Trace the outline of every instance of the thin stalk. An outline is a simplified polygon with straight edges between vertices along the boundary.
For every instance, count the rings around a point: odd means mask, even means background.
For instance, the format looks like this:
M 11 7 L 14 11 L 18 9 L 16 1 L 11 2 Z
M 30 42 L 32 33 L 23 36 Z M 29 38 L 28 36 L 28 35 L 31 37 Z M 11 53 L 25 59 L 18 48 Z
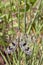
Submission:
M 18 5 L 19 3 L 18 10 L 18 28 L 20 32 L 20 0 L 19 0 Z M 19 65 L 20 65 L 20 48 L 18 48 L 18 55 Z M 18 37 L 18 47 L 19 45 L 20 37 Z
M 20 0 L 19 0 L 19 4 L 18 11 L 18 27 L 20 31 Z
M 17 61 L 16 53 L 14 51 L 13 56 L 13 65 L 15 64 L 16 65 Z
M 25 0 L 25 4 L 24 11 L 24 22 L 25 26 L 24 27 L 25 31 L 24 31 L 26 34 L 26 0 Z
M 24 12 L 24 32 L 26 35 L 26 0 L 25 1 Z M 26 55 L 25 57 L 25 65 L 26 65 Z

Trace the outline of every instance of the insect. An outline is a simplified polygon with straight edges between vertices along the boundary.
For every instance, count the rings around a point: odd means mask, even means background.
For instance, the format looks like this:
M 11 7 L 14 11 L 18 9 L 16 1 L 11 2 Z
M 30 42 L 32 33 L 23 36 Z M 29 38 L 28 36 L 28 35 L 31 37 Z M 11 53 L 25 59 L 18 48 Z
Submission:
M 29 39 L 27 35 L 21 35 L 20 39 L 19 44 L 18 43 L 18 39 L 17 39 L 13 41 L 12 40 L 12 44 L 11 42 L 7 48 L 7 50 L 4 50 L 6 51 L 4 52 L 9 54 L 15 52 L 16 48 L 17 50 L 18 45 L 19 45 L 19 46 L 23 52 L 24 52 L 29 55 L 31 52 L 32 51 L 29 47 L 28 41 L 30 43 L 32 43 L 31 38 L 30 36 Z

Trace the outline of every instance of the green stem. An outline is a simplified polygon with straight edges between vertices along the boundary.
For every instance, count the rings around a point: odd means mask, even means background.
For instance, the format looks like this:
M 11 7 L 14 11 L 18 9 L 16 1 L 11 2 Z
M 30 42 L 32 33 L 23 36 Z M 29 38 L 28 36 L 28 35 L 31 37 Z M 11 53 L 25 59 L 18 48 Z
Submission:
M 25 27 L 24 25 L 25 32 L 26 34 L 26 0 L 25 0 L 25 4 L 24 11 L 24 21 Z
M 18 26 L 20 32 L 20 0 L 19 0 L 18 5 Z M 20 65 L 20 48 L 18 48 L 18 55 L 19 65 Z M 19 45 L 20 38 L 18 36 L 18 47 Z

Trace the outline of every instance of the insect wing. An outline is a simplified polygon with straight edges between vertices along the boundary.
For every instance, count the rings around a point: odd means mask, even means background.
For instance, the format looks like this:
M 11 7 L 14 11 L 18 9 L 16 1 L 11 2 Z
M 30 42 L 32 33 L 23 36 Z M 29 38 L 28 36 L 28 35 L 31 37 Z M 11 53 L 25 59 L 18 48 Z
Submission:
M 28 39 L 28 38 L 29 37 L 25 36 L 21 38 L 20 39 L 20 43 L 19 44 L 21 49 L 25 54 L 30 55 L 31 55 L 32 51 L 28 45 L 28 41 L 27 43 Z M 24 39 L 24 37 L 25 37 L 25 38 Z M 30 41 L 29 40 L 29 42 L 30 42 Z
M 15 52 L 15 51 L 17 48 L 18 42 L 16 40 L 11 43 L 10 44 L 7 48 L 7 50 L 5 50 L 5 53 L 10 54 L 14 52 Z

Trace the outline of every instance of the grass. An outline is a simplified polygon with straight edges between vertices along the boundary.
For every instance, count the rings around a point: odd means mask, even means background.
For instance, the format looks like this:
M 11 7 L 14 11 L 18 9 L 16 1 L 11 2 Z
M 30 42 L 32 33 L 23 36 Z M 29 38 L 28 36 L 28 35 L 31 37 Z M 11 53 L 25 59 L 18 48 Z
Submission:
M 32 11 L 32 7 L 35 7 L 34 6 L 34 5 L 36 2 L 36 0 L 26 0 L 28 1 L 24 0 L 19 1 L 15 0 L 9 0 L 6 2 L 4 2 L 0 0 L 0 45 L 4 47 L 4 51 L 5 51 L 7 46 L 10 44 L 11 40 L 15 39 L 16 35 L 17 35 L 18 29 L 19 28 L 21 33 L 24 34 L 24 32 L 31 36 L 31 38 L 33 34 L 35 38 L 30 40 L 33 41 L 31 45 L 31 42 L 29 45 L 31 49 L 32 47 L 32 54 L 30 55 L 25 54 L 18 46 L 17 50 L 15 52 L 10 54 L 11 55 L 6 54 L 6 57 L 5 55 L 1 49 L 0 48 L 0 53 L 3 58 L 3 59 L 5 62 L 5 64 L 3 65 L 43 65 L 43 0 L 41 1 L 40 6 L 37 11 L 37 13 L 35 17 L 31 14 L 34 13 L 33 11 L 32 13 L 28 11 Z M 26 19 L 26 17 L 29 17 L 31 15 L 35 18 L 33 18 L 34 20 L 31 19 L 30 23 L 28 22 L 29 20 L 29 18 Z M 31 7 L 30 8 L 30 4 L 33 6 Z M 34 42 L 34 41 L 36 38 L 37 40 Z M 28 14 L 28 16 L 25 15 Z M 26 8 L 25 6 L 26 3 Z M 26 22 L 27 20 L 27 24 Z

